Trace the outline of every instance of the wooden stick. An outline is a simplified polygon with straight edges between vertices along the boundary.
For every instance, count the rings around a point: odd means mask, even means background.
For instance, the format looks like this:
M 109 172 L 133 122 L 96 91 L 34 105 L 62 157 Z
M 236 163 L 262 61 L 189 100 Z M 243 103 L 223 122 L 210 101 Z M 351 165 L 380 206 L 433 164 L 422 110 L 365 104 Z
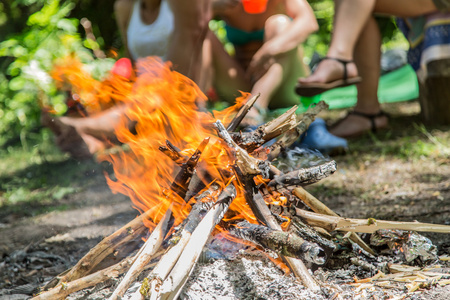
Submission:
M 218 132 L 221 137 L 236 154 L 236 166 L 233 168 L 235 172 L 237 180 L 244 189 L 244 194 L 247 202 L 258 220 L 273 229 L 282 230 L 281 226 L 277 222 L 271 213 L 260 193 L 258 191 L 252 177 L 248 175 L 261 174 L 261 165 L 258 160 L 249 156 L 247 152 L 236 145 L 227 131 L 223 127 L 219 120 L 215 124 Z M 289 257 L 283 257 L 293 271 L 296 277 L 301 279 L 304 285 L 308 288 L 314 291 L 319 291 L 320 287 L 309 273 L 304 263 L 300 260 Z M 267 166 L 267 178 L 270 168 L 270 163 Z
M 293 194 L 299 198 L 308 206 L 315 212 L 318 213 L 331 216 L 338 216 L 337 214 L 316 198 L 304 189 L 300 187 L 293 190 Z M 376 255 L 376 252 L 367 245 L 356 233 L 352 233 L 349 238 L 358 245 L 366 251 L 373 255 Z
M 249 223 L 244 221 L 239 223 L 228 231 L 234 236 L 258 245 L 265 249 L 269 249 L 281 255 L 305 259 L 316 264 L 321 265 L 325 263 L 326 259 L 326 255 L 322 248 L 312 243 L 305 240 L 293 233 L 286 232 L 281 230 L 272 229 L 268 227 Z
M 275 119 L 258 127 L 257 129 L 252 132 L 246 133 L 239 132 L 230 134 L 235 142 L 241 147 L 250 153 L 251 152 L 265 143 L 270 140 L 281 135 L 286 132 L 294 128 L 297 124 L 295 112 L 298 106 L 294 106 L 283 114 Z
M 171 145 L 170 141 L 166 140 L 166 146 L 160 146 L 159 149 L 162 152 L 172 159 L 176 164 L 180 166 L 189 159 L 185 156 L 180 153 L 180 149 L 179 149 L 172 144 Z
M 161 220 L 155 228 L 152 233 L 138 253 L 131 267 L 125 276 L 115 290 L 109 299 L 111 300 L 115 300 L 124 295 L 129 286 L 137 277 L 142 271 L 144 267 L 148 264 L 155 254 L 161 245 L 165 235 L 167 231 L 168 224 L 172 214 L 171 207 L 166 212 Z
M 226 143 L 230 149 L 235 157 L 236 164 L 238 164 L 241 171 L 248 175 L 258 175 L 263 172 L 267 173 L 267 178 L 270 168 L 269 163 L 255 158 L 249 155 L 248 152 L 239 146 L 237 144 L 231 137 L 229 133 L 220 121 L 216 121 L 214 124 L 216 127 L 218 134 Z M 267 170 L 261 170 L 265 168 Z
M 260 96 L 260 93 L 256 95 L 251 97 L 240 109 L 233 119 L 227 126 L 227 130 L 231 132 L 235 130 L 239 125 Z
M 33 300 L 55 300 L 64 299 L 70 294 L 86 288 L 90 287 L 107 280 L 111 278 L 116 278 L 122 273 L 126 272 L 131 265 L 135 257 L 129 257 L 124 259 L 120 262 L 105 269 L 96 272 L 87 276 L 74 280 L 70 282 L 59 282 L 57 286 L 47 291 L 43 292 L 36 296 L 31 299 Z
M 297 216 L 292 216 L 290 224 L 290 230 L 294 230 L 299 236 L 309 241 L 313 241 L 317 244 L 321 246 L 324 250 L 328 250 L 333 252 L 336 251 L 337 247 L 335 243 L 319 234 L 317 230 L 302 222 Z M 322 231 L 329 233 L 321 228 L 320 228 Z
M 450 233 L 450 226 L 446 225 L 415 222 L 402 222 L 378 220 L 372 218 L 366 219 L 353 219 L 319 214 L 303 210 L 296 208 L 296 214 L 300 217 L 307 223 L 312 226 L 318 226 L 326 229 L 329 231 L 335 231 L 333 230 L 354 232 L 371 233 L 381 229 L 392 229 L 412 231 L 444 233 Z
M 215 204 L 204 217 L 192 234 L 191 238 L 170 274 L 168 278 L 164 282 L 161 288 L 160 298 L 165 300 L 177 298 L 197 262 L 203 248 L 215 226 L 221 221 L 229 206 L 236 195 L 236 189 L 231 182 L 223 191 Z
M 63 276 L 58 276 L 44 287 L 45 290 L 53 287 L 62 282 L 69 282 L 80 278 L 88 274 L 106 257 L 113 252 L 120 246 L 144 234 L 149 229 L 144 225 L 143 221 L 149 218 L 150 215 L 156 210 L 160 209 L 160 206 L 156 206 L 137 217 L 115 232 L 109 236 L 105 238 L 93 248 L 73 267 Z
M 194 170 L 200 158 L 202 153 L 206 147 L 209 142 L 210 138 L 208 137 L 201 142 L 199 146 L 194 153 L 186 162 L 182 164 L 180 172 L 177 175 L 174 181 L 171 186 L 171 189 L 178 194 L 181 198 L 185 198 L 189 182 L 192 177 L 194 173 Z
M 328 177 L 336 171 L 336 162 L 333 160 L 317 166 L 297 170 L 284 174 L 280 176 L 276 176 L 273 180 L 268 183 L 268 187 L 276 187 L 278 184 L 287 188 L 293 186 L 303 186 L 315 183 L 319 181 L 324 178 Z
M 302 133 L 304 133 L 312 122 L 313 122 L 317 114 L 323 110 L 328 108 L 328 105 L 324 101 L 320 101 L 315 106 L 311 108 L 303 115 L 302 119 L 296 126 L 296 127 L 292 129 L 288 132 L 275 143 L 269 147 L 270 151 L 269 155 L 268 160 L 272 161 L 274 159 L 286 148 L 292 145 L 296 141 L 298 140 Z
M 213 185 L 201 195 L 182 225 L 182 230 L 172 236 L 172 240 L 177 239 L 176 244 L 169 249 L 161 258 L 155 267 L 144 280 L 139 289 L 132 295 L 131 299 L 142 299 L 144 294 L 148 298 L 150 295 L 150 299 L 156 299 L 159 290 L 163 282 L 167 277 L 189 241 L 193 232 L 200 222 L 202 217 L 211 207 L 214 203 L 204 202 L 200 201 L 204 198 L 209 197 L 213 194 L 216 193 L 219 187 L 218 185 Z

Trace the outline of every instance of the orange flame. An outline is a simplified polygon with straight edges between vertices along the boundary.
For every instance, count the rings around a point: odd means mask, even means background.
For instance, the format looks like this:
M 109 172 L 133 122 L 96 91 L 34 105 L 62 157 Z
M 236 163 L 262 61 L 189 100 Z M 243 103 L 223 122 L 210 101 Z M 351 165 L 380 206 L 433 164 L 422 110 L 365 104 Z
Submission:
M 137 75 L 132 81 L 112 75 L 106 80 L 100 82 L 92 78 L 83 68 L 82 64 L 73 58 L 68 58 L 66 62 L 58 66 L 53 73 L 54 78 L 69 85 L 82 99 L 82 104 L 89 108 L 91 112 L 102 110 L 112 105 L 125 105 L 126 109 L 119 126 L 115 127 L 115 134 L 120 142 L 128 145 L 130 150 L 99 158 L 113 163 L 115 179 L 107 177 L 108 183 L 113 192 L 119 192 L 130 197 L 136 209 L 142 212 L 152 209 L 151 221 L 147 225 L 150 229 L 157 223 L 171 204 L 176 224 L 182 221 L 189 212 L 191 205 L 169 188 L 180 168 L 168 157 L 158 149 L 167 140 L 180 149 L 183 149 L 182 154 L 188 156 L 192 155 L 203 140 L 209 136 L 210 140 L 200 159 L 199 163 L 216 182 L 224 188 L 229 182 L 232 174 L 228 168 L 233 162 L 217 137 L 212 123 L 219 119 L 226 125 L 250 94 L 244 93 L 237 100 L 237 104 L 219 112 L 208 113 L 198 111 L 198 104 L 206 101 L 206 97 L 190 79 L 172 70 L 170 63 L 165 63 L 153 56 L 137 61 Z M 257 222 L 239 190 L 238 195 L 230 207 L 231 218 L 244 217 L 252 223 Z
M 56 64 L 51 73 L 52 78 L 58 83 L 58 87 L 63 90 L 71 90 L 74 94 L 78 94 L 80 103 L 84 106 L 89 113 L 97 113 L 108 108 L 125 99 L 130 93 L 133 86 L 133 82 L 121 76 L 116 75 L 112 73 L 104 80 L 101 81 L 94 79 L 79 59 L 74 56 L 69 56 L 62 59 Z

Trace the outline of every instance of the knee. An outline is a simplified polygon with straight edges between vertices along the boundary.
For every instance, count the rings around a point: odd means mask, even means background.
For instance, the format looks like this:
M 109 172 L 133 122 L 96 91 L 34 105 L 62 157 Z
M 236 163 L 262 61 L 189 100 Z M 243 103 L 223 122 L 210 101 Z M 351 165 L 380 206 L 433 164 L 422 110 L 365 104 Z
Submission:
M 285 29 L 291 21 L 291 20 L 288 16 L 280 14 L 278 14 L 270 17 L 266 20 L 265 25 L 265 40 L 270 39 L 272 38 Z

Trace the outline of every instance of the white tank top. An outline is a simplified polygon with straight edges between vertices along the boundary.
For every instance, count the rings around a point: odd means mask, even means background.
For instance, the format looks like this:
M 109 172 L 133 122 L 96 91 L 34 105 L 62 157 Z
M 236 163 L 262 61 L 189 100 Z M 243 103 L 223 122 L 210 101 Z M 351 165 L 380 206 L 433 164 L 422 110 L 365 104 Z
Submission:
M 169 5 L 166 1 L 162 0 L 161 2 L 159 14 L 155 21 L 151 24 L 147 25 L 142 22 L 140 15 L 140 1 L 135 1 L 132 12 L 127 31 L 127 41 L 130 54 L 134 60 L 144 57 L 151 56 L 159 56 L 164 60 L 166 56 L 168 48 L 169 39 L 174 29 L 174 17 Z

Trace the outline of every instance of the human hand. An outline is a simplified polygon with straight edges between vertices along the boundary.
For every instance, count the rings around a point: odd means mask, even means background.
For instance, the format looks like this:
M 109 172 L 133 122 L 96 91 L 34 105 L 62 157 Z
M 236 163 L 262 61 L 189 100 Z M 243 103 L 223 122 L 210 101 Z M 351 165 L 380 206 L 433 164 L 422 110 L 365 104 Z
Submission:
M 254 55 L 247 69 L 246 74 L 251 81 L 254 82 L 263 76 L 274 63 L 276 58 L 272 55 L 265 43 Z

